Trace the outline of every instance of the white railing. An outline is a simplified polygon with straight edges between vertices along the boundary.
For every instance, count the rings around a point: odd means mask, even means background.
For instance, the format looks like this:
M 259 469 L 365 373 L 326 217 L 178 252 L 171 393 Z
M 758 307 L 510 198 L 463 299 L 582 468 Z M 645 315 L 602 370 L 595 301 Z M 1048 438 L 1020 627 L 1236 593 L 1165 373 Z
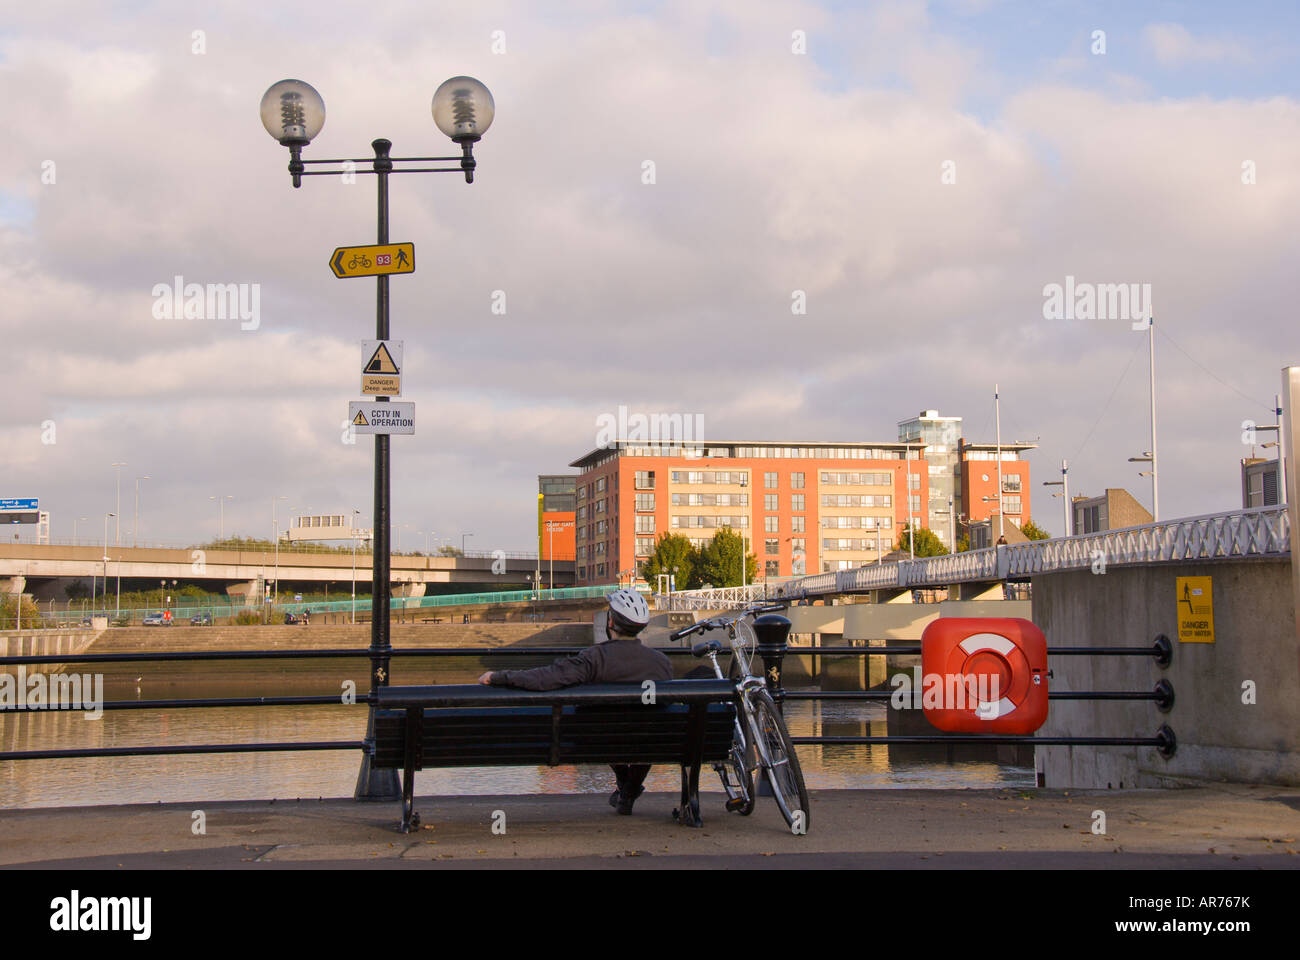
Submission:
M 964 582 L 992 582 L 1019 579 L 1037 574 L 1113 566 L 1204 560 L 1282 557 L 1290 555 L 1290 520 L 1286 506 L 1269 506 L 1181 519 L 1084 535 L 998 546 L 937 557 L 866 565 L 854 569 L 793 579 L 765 589 L 762 583 L 744 587 L 673 593 L 671 610 L 745 605 L 758 600 L 852 593 L 885 588 L 936 588 Z

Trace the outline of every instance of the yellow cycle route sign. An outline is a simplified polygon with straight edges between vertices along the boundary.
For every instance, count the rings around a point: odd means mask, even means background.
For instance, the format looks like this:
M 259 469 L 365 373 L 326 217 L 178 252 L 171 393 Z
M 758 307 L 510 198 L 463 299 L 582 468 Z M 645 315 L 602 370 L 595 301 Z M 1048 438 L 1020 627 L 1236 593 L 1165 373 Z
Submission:
M 408 273 L 415 271 L 413 242 L 335 248 L 328 264 L 337 278 L 347 278 Z
M 1178 631 L 1179 642 L 1215 643 L 1212 595 L 1212 578 L 1208 576 L 1176 578 Z

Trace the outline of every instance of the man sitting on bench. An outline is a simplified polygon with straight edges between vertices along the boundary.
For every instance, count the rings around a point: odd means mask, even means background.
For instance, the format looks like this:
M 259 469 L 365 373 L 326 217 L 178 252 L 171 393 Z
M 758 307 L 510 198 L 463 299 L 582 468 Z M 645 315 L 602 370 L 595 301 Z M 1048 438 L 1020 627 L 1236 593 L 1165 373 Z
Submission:
M 673 677 L 671 662 L 663 653 L 643 645 L 637 637 L 649 622 L 649 611 L 645 599 L 633 589 L 620 589 L 608 596 L 608 610 L 605 626 L 606 640 L 575 655 L 558 660 L 553 665 L 527 670 L 488 671 L 479 678 L 480 683 L 533 690 L 546 691 L 586 683 L 640 683 L 646 681 L 670 681 Z M 608 800 L 619 814 L 630 815 L 635 801 L 644 791 L 643 783 L 650 769 L 650 764 L 611 764 L 618 785 Z

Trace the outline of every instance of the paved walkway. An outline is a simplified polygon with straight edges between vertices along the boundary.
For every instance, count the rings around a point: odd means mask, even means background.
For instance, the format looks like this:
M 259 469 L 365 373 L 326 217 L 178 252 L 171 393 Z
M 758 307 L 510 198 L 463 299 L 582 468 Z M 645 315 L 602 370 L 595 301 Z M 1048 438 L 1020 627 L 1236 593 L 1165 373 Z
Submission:
M 631 818 L 615 815 L 604 795 L 419 798 L 424 827 L 406 836 L 396 832 L 397 803 L 357 803 L 344 799 L 32 809 L 0 812 L 0 866 L 121 868 L 411 867 L 783 867 L 879 868 L 1054 867 L 1073 869 L 1156 868 L 1300 868 L 1300 788 L 1227 786 L 1159 791 L 955 790 L 827 790 L 813 793 L 810 830 L 806 836 L 792 836 L 769 798 L 748 819 L 723 812 L 720 794 L 705 794 L 703 829 L 680 828 L 669 818 L 677 797 L 663 792 L 644 795 Z M 1105 813 L 1105 834 L 1093 834 L 1094 810 Z M 195 811 L 203 811 L 207 833 L 194 834 Z

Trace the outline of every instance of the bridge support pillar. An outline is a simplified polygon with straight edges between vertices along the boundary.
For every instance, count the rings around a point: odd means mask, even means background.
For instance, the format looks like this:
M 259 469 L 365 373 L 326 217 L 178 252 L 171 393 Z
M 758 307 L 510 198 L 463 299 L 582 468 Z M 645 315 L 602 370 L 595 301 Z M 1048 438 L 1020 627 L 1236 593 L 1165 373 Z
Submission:
M 992 582 L 973 582 L 956 584 L 956 595 L 955 599 L 964 601 L 969 600 L 1004 600 L 1004 591 L 1003 584 L 999 581 Z
M 890 603 L 894 604 L 913 603 L 911 588 L 883 588 L 872 591 L 872 599 L 874 603 Z
M 425 596 L 427 588 L 427 584 L 420 582 L 408 582 L 394 585 L 392 589 L 393 596 L 402 597 L 412 597 L 416 598 Z
M 235 598 L 242 597 L 246 606 L 256 606 L 258 602 L 258 580 L 251 580 L 244 583 L 238 583 L 227 586 L 226 590 L 228 597 Z
M 26 582 L 25 576 L 21 575 L 17 575 L 10 577 L 0 578 L 0 594 L 20 594 L 25 590 Z

